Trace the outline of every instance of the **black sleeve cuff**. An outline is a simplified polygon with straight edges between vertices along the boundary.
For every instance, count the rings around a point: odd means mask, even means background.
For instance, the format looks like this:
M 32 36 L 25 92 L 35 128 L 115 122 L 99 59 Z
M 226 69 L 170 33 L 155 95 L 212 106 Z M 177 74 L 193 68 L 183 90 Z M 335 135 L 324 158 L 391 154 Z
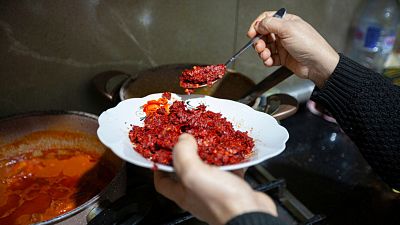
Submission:
M 339 62 L 329 79 L 326 81 L 325 86 L 321 89 L 315 88 L 311 96 L 311 100 L 317 102 L 326 108 L 335 118 L 339 123 L 348 121 L 347 115 L 349 110 L 357 104 L 360 104 L 357 99 L 366 95 L 364 92 L 373 91 L 381 91 L 379 90 L 373 90 L 379 87 L 386 87 L 392 84 L 380 74 L 373 71 L 363 66 L 341 54 L 339 54 L 340 57 Z M 376 93 L 374 97 L 378 97 L 379 94 L 383 94 L 383 92 L 379 93 Z
M 235 217 L 229 221 L 228 221 L 226 225 L 287 225 L 286 223 L 279 219 L 278 218 L 266 213 L 260 212 L 249 212 L 251 213 L 246 213 Z
M 363 90 L 369 90 L 364 87 L 373 86 L 375 82 L 376 85 L 388 82 L 383 76 L 371 70 L 360 65 L 342 54 L 339 54 L 340 56 L 339 62 L 331 76 L 326 82 L 324 87 L 321 89 L 316 88 L 312 94 L 311 99 L 312 100 L 321 104 L 333 114 L 336 120 L 340 121 L 347 120 L 345 111 L 348 110 L 348 107 L 354 104 L 353 100 L 358 98 L 360 94 Z

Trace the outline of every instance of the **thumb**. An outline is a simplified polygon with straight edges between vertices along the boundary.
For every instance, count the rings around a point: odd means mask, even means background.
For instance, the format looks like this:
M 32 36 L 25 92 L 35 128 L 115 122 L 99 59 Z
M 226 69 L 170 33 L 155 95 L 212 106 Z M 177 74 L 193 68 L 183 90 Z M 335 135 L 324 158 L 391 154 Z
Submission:
M 283 26 L 284 20 L 280 18 L 272 17 L 268 17 L 266 18 L 265 18 L 261 21 L 260 22 L 255 24 L 255 29 L 257 33 L 265 35 L 271 33 L 273 33 L 279 36 L 279 37 L 283 36 Z
M 192 135 L 184 133 L 185 134 L 180 135 L 178 141 L 175 145 L 173 151 L 173 165 L 176 172 L 179 177 L 189 169 L 189 168 L 203 166 L 204 164 L 198 155 L 197 150 L 198 149 L 196 140 L 195 139 Z

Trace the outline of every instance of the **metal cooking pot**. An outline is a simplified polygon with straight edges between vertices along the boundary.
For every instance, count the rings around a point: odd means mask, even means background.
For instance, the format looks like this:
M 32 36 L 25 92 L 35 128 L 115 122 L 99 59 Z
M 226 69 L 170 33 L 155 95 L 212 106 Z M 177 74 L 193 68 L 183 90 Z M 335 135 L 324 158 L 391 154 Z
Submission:
M 119 71 L 106 71 L 95 76 L 92 81 L 97 90 L 104 96 L 115 104 L 122 100 L 133 98 L 143 97 L 154 93 L 171 92 L 179 94 L 185 94 L 183 88 L 179 86 L 179 77 L 184 69 L 190 69 L 199 64 L 170 64 L 156 67 L 141 71 L 133 75 Z M 246 76 L 233 70 L 228 69 L 226 75 L 211 87 L 196 88 L 194 94 L 203 94 L 225 99 L 235 100 L 249 105 L 258 104 L 255 100 L 265 92 L 293 74 L 292 72 L 285 67 L 282 66 L 256 85 L 253 81 Z M 286 94 L 276 94 L 265 98 L 264 105 L 254 107 L 259 110 L 267 113 L 279 120 L 285 119 L 298 111 L 298 103 L 296 99 Z
M 198 64 L 169 64 L 141 71 L 132 75 L 119 71 L 109 71 L 101 73 L 95 76 L 93 80 L 93 83 L 97 90 L 108 99 L 116 103 L 122 100 L 138 97 L 143 97 L 150 94 L 166 92 L 170 92 L 180 94 L 185 94 L 183 88 L 179 86 L 179 76 L 184 69 L 189 69 Z M 211 87 L 204 87 L 195 90 L 194 94 L 202 94 L 227 99 L 236 100 L 240 98 L 254 86 L 254 82 L 244 75 L 229 69 L 224 77 L 224 78 L 218 81 Z
M 31 113 L 9 117 L 0 120 L 0 158 L 3 158 L 31 151 L 34 149 L 47 149 L 52 147 L 56 147 L 90 149 L 101 154 L 101 160 L 112 168 L 115 175 L 111 182 L 99 193 L 73 210 L 47 221 L 37 223 L 42 225 L 47 224 L 87 224 L 87 214 L 104 202 L 113 201 L 124 195 L 126 187 L 126 181 L 125 162 L 119 158 L 103 145 L 100 142 L 97 138 L 96 133 L 98 127 L 97 116 L 88 113 L 78 112 L 50 111 L 52 112 L 41 112 Z M 39 131 L 62 131 L 80 133 L 78 141 L 74 139 L 70 141 L 68 137 L 61 140 L 54 139 L 44 136 L 39 138 L 36 136 L 34 140 L 27 138 L 33 132 Z M 24 140 L 24 145 L 9 145 L 20 140 Z

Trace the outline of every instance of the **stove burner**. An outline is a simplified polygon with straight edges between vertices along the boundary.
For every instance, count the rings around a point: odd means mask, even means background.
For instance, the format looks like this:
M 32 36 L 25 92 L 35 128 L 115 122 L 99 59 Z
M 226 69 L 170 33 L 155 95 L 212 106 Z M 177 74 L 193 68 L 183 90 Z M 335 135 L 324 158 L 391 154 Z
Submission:
M 102 224 L 136 224 L 140 225 L 149 224 L 162 224 L 164 225 L 191 224 L 193 219 L 193 224 L 200 224 L 191 214 L 180 209 L 176 204 L 157 193 L 154 189 L 152 182 L 152 174 L 150 170 L 145 171 L 141 175 L 141 172 L 129 173 L 128 167 L 128 186 L 127 188 L 128 194 L 115 202 L 106 206 L 104 210 L 97 214 L 89 223 L 91 225 Z M 267 194 L 275 201 L 278 211 L 278 217 L 290 224 L 314 225 L 325 224 L 325 216 L 314 214 L 309 210 L 295 197 L 286 189 L 286 183 L 284 179 L 276 179 L 264 168 L 260 166 L 256 166 L 248 169 L 245 179 L 255 190 L 263 192 Z M 133 179 L 129 183 L 129 177 Z M 144 177 L 139 176 L 144 174 Z

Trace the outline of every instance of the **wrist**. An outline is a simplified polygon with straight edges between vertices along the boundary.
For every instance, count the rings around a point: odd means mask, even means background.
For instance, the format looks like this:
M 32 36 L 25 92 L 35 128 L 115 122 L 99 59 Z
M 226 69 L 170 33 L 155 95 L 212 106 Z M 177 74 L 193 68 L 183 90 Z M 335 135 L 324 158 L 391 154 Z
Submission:
M 277 211 L 276 206 L 272 199 L 263 193 L 259 192 L 253 191 L 253 193 L 246 198 L 241 201 L 240 199 L 236 199 L 234 203 L 228 205 L 225 212 L 220 221 L 224 224 L 236 217 L 243 214 L 253 212 L 264 212 L 276 217 L 277 215 Z
M 320 56 L 324 58 L 317 59 L 320 62 L 314 64 L 318 66 L 316 67 L 314 71 L 311 72 L 309 78 L 314 82 L 317 87 L 322 88 L 325 84 L 334 71 L 336 67 L 339 62 L 340 57 L 338 53 L 332 49 L 328 54 L 321 54 L 324 56 Z M 321 59 L 322 59 L 322 63 L 321 64 Z

